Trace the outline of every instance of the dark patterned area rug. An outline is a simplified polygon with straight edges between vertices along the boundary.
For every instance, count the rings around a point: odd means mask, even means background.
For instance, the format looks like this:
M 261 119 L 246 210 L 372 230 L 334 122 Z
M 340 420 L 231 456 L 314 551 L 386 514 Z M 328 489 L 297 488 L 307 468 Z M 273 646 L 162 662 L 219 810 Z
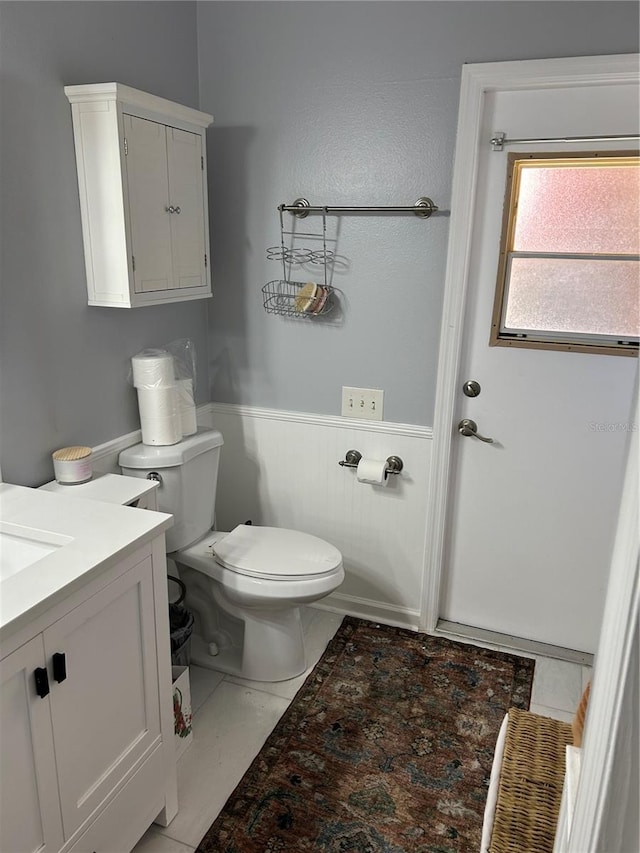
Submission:
M 477 853 L 480 845 L 483 815 L 495 743 L 503 717 L 510 706 L 528 709 L 534 661 L 346 616 L 337 633 L 200 844 L 197 853 L 405 853 Z

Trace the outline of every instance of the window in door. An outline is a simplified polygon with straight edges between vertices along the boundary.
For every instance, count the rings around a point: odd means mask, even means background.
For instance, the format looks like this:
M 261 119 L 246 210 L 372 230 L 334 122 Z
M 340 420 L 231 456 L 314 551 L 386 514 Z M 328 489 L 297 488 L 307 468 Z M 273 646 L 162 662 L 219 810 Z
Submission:
M 637 356 L 640 330 L 640 157 L 634 152 L 540 154 L 516 153 L 509 155 L 497 286 L 489 344 Z

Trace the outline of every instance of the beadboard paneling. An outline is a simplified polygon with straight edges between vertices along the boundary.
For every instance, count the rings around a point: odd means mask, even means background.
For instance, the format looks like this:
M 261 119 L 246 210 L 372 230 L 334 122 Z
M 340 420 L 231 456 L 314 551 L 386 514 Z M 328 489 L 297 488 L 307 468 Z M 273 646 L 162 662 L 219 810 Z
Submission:
M 418 629 L 422 596 L 426 516 L 432 444 L 432 430 L 418 426 L 381 422 L 348 420 L 342 418 L 235 405 L 210 403 L 197 407 L 198 425 L 218 428 L 224 436 L 217 491 L 216 525 L 222 531 L 250 519 L 255 523 L 303 530 L 333 543 L 343 554 L 346 578 L 339 590 L 318 606 L 383 622 Z M 385 488 L 358 483 L 355 470 L 337 465 L 353 447 L 369 458 L 402 457 L 405 466 L 401 475 L 394 476 Z M 95 473 L 121 473 L 117 460 L 121 450 L 140 441 L 139 430 L 93 448 L 93 466 Z
M 219 475 L 216 515 L 217 529 L 228 530 L 249 519 L 257 524 L 299 529 L 330 541 L 343 553 L 346 578 L 339 590 L 322 604 L 332 609 L 413 628 L 418 627 L 423 577 L 426 511 L 431 450 L 431 431 L 423 427 L 379 422 L 364 422 L 226 404 L 212 404 L 199 410 L 198 421 L 218 428 L 224 436 Z M 402 457 L 405 469 L 384 488 L 358 482 L 355 470 L 337 465 L 351 447 L 360 451 L 366 457 L 385 459 L 392 454 Z

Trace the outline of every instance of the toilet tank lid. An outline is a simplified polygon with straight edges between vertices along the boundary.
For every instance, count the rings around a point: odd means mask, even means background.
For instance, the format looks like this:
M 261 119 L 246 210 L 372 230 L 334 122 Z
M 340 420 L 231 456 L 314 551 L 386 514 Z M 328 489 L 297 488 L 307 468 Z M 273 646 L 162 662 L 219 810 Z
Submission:
M 119 465 L 123 468 L 142 469 L 171 467 L 181 465 L 200 454 L 212 449 L 223 445 L 223 437 L 219 431 L 207 428 L 199 427 L 196 433 L 183 439 L 176 444 L 165 446 L 153 446 L 140 444 L 124 449 L 119 456 Z

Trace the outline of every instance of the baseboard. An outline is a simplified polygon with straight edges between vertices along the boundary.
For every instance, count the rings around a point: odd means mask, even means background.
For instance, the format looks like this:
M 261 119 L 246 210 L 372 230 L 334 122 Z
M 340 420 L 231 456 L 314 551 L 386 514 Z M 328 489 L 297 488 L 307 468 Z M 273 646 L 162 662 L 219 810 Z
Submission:
M 314 607 L 336 613 L 353 616 L 371 621 L 415 631 L 419 631 L 419 611 L 411 611 L 391 605 L 386 605 L 376 601 L 347 595 L 339 593 L 334 593 L 316 603 Z
M 439 618 L 434 634 L 440 636 L 471 643 L 480 646 L 506 652 L 520 652 L 530 656 L 536 656 L 547 657 L 587 666 L 593 666 L 593 658 L 592 654 L 501 633 L 445 620 Z

